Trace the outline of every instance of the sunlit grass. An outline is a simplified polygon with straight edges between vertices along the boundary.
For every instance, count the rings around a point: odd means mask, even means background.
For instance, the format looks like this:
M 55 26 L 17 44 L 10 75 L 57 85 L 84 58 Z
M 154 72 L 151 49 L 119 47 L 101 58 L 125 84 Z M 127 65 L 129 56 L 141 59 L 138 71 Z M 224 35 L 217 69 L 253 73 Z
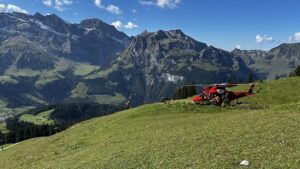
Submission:
M 50 119 L 50 114 L 55 110 L 51 110 L 43 112 L 42 112 L 37 115 L 25 114 L 21 115 L 19 119 L 20 119 L 20 121 L 32 123 L 38 125 L 50 125 L 54 124 L 54 120 Z
M 5 123 L 0 122 L 0 132 L 5 133 L 9 132 L 8 131 L 6 127 Z
M 23 142 L 5 151 L 0 153 L 1 165 L 7 168 L 138 168 L 240 168 L 239 163 L 243 160 L 250 160 L 250 168 L 300 168 L 300 106 L 299 102 L 293 99 L 300 96 L 300 92 L 294 92 L 294 88 L 300 84 L 300 78 L 291 78 L 268 82 L 264 82 L 257 86 L 257 92 L 255 97 L 242 99 L 243 104 L 227 107 L 201 106 L 193 104 L 188 100 L 172 101 L 165 104 L 161 103 L 146 105 L 107 116 L 93 119 L 77 124 L 65 131 L 50 137 L 32 139 Z M 284 93 L 278 92 L 283 89 Z

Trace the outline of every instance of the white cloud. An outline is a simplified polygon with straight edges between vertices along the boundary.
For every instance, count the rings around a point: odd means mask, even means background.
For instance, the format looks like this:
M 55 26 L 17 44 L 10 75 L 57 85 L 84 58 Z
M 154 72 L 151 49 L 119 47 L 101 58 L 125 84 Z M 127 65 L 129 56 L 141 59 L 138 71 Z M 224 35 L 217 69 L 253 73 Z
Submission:
M 296 32 L 296 34 L 295 32 L 293 36 L 289 36 L 288 40 L 283 40 L 283 42 L 291 43 L 300 42 L 300 32 Z
M 256 35 L 256 40 L 254 40 L 258 43 L 262 42 L 263 40 L 263 39 L 260 35 Z
M 164 8 L 166 7 L 173 8 L 177 7 L 177 6 L 180 2 L 180 0 L 157 0 L 157 6 Z
M 132 13 L 138 13 L 137 10 L 133 9 L 132 8 Z
M 112 25 L 117 29 L 123 28 L 122 27 L 122 22 L 120 21 L 114 21 L 116 22 L 112 22 L 112 24 L 110 25 Z
M 153 1 L 140 0 L 139 2 L 143 5 L 155 5 L 157 4 Z
M 73 1 L 71 0 L 43 0 L 43 2 L 42 0 L 43 4 L 49 7 L 53 7 L 52 6 L 56 9 L 60 11 L 62 11 L 66 9 L 65 5 L 66 6 L 73 4 Z
M 100 0 L 95 0 L 94 2 L 96 6 L 100 8 L 104 8 L 103 4 L 102 6 L 102 1 Z
M 51 7 L 52 5 L 52 0 L 44 0 L 42 1 L 44 5 Z
M 238 43 L 235 48 L 237 49 L 241 49 L 241 47 Z
M 71 0 L 59 0 L 62 1 L 63 4 L 68 5 L 70 5 L 74 2 Z M 58 0 L 56 0 L 56 1 L 57 1 Z
M 6 8 L 7 7 L 3 4 L 0 4 L 0 12 L 5 12 Z
M 28 12 L 24 9 L 23 9 L 18 6 L 11 4 L 6 5 L 2 4 L 0 4 L 0 12 L 7 12 L 9 13 L 16 12 L 28 14 Z
M 265 36 L 257 35 L 256 36 L 256 41 L 255 39 L 256 43 L 260 43 L 266 41 L 272 41 L 273 37 L 271 36 L 263 35 Z
M 65 9 L 65 7 L 61 6 L 55 6 L 53 7 L 59 11 L 64 11 Z
M 7 11 L 11 12 L 15 12 L 28 13 L 26 10 L 22 9 L 21 8 L 17 6 L 12 4 L 8 4 L 6 8 L 7 8 Z
M 143 5 L 155 5 L 162 8 L 167 8 L 165 7 L 172 9 L 177 8 L 175 7 L 179 7 L 178 6 L 181 1 L 182 0 L 140 0 L 139 2 Z
M 296 32 L 294 35 L 294 37 L 295 41 L 299 42 L 300 40 L 300 32 Z
M 112 5 L 107 6 L 107 8 L 106 9 L 110 12 L 114 14 L 122 14 L 123 13 L 121 9 L 117 6 L 110 4 Z
M 111 25 L 112 25 L 117 29 L 124 28 L 129 29 L 133 29 L 138 27 L 138 25 L 133 23 L 134 22 L 129 22 L 125 25 L 123 25 L 121 21 L 117 20 L 117 21 L 111 23 Z
M 123 26 L 127 29 L 131 29 L 139 27 L 138 26 L 138 25 L 131 22 L 128 22 L 127 25 Z
M 105 9 L 111 13 L 116 14 L 122 14 L 123 12 L 118 6 L 111 4 L 107 6 L 102 5 L 102 0 L 94 0 L 95 7 L 96 5 L 98 8 Z

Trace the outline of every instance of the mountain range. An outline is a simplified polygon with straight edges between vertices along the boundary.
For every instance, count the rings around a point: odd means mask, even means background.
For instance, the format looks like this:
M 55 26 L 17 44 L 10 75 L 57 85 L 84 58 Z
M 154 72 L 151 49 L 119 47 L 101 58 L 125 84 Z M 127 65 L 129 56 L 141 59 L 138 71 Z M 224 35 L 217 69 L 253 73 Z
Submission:
M 80 102 L 92 102 L 104 104 L 120 105 L 126 100 L 130 100 L 133 106 L 155 101 L 164 96 L 171 97 L 176 89 L 187 83 L 220 83 L 229 79 L 245 81 L 251 71 L 256 79 L 272 79 L 279 76 L 287 76 L 300 62 L 300 44 L 283 44 L 269 51 L 251 50 L 240 50 L 236 49 L 230 52 L 210 46 L 184 34 L 181 30 L 177 30 L 150 32 L 145 31 L 135 37 L 130 37 L 97 18 L 83 20 L 78 24 L 68 23 L 54 14 L 44 16 L 39 13 L 32 15 L 17 13 L 0 13 L 0 117 L 16 114 L 34 107 L 65 102 L 75 103 Z
M 291 72 L 293 70 L 300 64 L 300 43 L 295 43 L 293 44 L 282 44 L 268 51 L 252 50 L 240 50 L 236 49 L 231 52 L 234 56 L 241 57 L 249 69 L 260 79 L 274 79 L 277 77 L 284 77 L 288 76 Z

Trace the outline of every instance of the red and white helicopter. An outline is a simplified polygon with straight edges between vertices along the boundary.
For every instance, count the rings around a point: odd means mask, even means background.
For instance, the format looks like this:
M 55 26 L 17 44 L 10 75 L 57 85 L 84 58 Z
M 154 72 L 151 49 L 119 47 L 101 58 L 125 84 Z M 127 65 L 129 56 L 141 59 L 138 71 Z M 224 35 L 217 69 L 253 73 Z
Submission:
M 254 87 L 254 83 L 250 84 L 239 84 L 225 83 L 221 83 L 223 84 L 203 85 L 194 85 L 192 86 L 197 86 L 202 88 L 202 92 L 198 95 L 193 98 L 192 101 L 197 104 L 204 105 L 208 105 L 210 104 L 220 106 L 224 103 L 224 104 L 228 104 L 232 101 L 237 99 L 240 98 L 248 96 L 254 96 L 253 91 Z M 226 90 L 226 88 L 233 87 L 240 85 L 250 85 L 250 87 L 248 91 L 244 91 L 236 92 Z

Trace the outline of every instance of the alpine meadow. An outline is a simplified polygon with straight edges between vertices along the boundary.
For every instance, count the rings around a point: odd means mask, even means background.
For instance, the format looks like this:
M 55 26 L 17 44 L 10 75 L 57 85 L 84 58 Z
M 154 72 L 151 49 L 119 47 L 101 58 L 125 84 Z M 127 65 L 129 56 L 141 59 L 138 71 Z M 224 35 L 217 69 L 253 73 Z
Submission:
M 192 1 L 184 0 L 130 0 L 126 1 L 108 0 L 0 0 L 0 169 L 116 169 L 123 168 L 166 169 L 261 168 L 300 169 L 300 23 L 295 22 L 300 14 L 298 1 L 288 0 L 280 2 L 252 0 L 239 1 L 207 0 Z

